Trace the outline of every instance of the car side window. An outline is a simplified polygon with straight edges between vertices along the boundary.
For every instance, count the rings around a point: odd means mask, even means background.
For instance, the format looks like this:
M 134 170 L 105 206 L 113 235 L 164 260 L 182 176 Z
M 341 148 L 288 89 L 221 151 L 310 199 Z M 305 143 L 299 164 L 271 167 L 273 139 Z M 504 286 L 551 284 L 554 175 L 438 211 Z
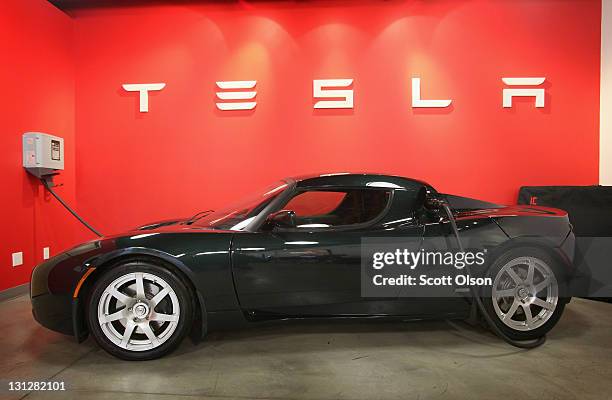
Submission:
M 379 217 L 387 207 L 390 197 L 390 189 L 336 189 L 334 190 L 317 190 L 301 192 L 294 196 L 282 209 L 294 212 L 295 225 L 296 229 L 317 228 L 322 228 L 362 224 L 372 221 Z

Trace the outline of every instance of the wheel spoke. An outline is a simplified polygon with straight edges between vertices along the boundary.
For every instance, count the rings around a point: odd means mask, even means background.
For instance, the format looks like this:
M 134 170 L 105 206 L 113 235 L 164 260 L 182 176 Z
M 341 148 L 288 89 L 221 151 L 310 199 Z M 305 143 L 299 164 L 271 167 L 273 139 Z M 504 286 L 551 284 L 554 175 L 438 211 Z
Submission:
M 523 308 L 525 315 L 527 328 L 532 326 L 534 321 L 531 311 L 530 305 L 528 304 L 522 304 L 522 308 Z
M 136 297 L 139 299 L 145 299 L 144 283 L 143 274 L 141 273 L 135 273 L 136 287 Z
M 140 327 L 144 332 L 154 347 L 158 346 L 159 344 L 159 340 L 155 334 L 152 330 L 148 322 L 146 322 L 142 324 L 141 323 Z
M 165 287 L 153 297 L 150 301 L 151 304 L 153 308 L 167 295 L 170 293 L 170 287 Z
M 101 317 L 100 316 L 101 323 L 107 323 L 118 320 L 126 318 L 125 313 L 125 309 L 122 309 L 110 315 L 105 315 Z
M 533 283 L 535 267 L 533 264 L 533 262 L 529 262 L 528 269 L 527 277 L 525 281 L 527 284 L 532 285 Z
M 110 288 L 109 291 L 110 294 L 122 303 L 127 306 L 133 299 L 130 297 L 120 292 L 116 289 L 114 288 Z
M 548 310 L 554 310 L 554 305 L 541 299 L 536 297 L 533 301 L 532 304 L 539 306 Z
M 178 321 L 178 316 L 176 315 L 157 313 L 152 313 L 150 317 L 151 320 L 156 321 Z
M 550 283 L 551 282 L 550 277 L 546 276 L 542 281 L 535 285 L 535 292 L 537 292 L 533 294 L 537 294 L 538 293 L 547 287 Z
M 129 341 L 134 330 L 136 326 L 136 325 L 133 321 L 128 319 L 122 339 L 120 346 L 124 348 L 127 348 Z
M 516 273 L 511 267 L 508 267 L 506 271 L 507 271 L 508 274 L 516 284 L 520 284 L 524 282 L 523 281 Z
M 495 296 L 498 297 L 514 297 L 515 291 L 515 289 L 513 288 L 512 289 L 496 290 L 495 292 Z
M 511 319 L 512 317 L 515 313 L 519 306 L 519 303 L 516 301 L 514 301 L 509 310 L 504 315 L 502 319 Z

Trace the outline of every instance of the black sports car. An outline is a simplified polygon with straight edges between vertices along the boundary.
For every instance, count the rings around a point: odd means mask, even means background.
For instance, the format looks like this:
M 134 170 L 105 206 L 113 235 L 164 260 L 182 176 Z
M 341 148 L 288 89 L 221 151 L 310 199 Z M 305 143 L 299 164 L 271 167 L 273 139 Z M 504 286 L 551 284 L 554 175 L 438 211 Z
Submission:
M 538 339 L 556 324 L 569 298 L 562 291 L 573 271 L 574 236 L 565 211 L 529 206 L 501 206 L 456 196 L 443 195 L 424 182 L 401 177 L 372 174 L 331 174 L 285 179 L 242 202 L 222 210 L 202 212 L 190 218 L 170 220 L 146 225 L 121 235 L 105 237 L 75 247 L 35 267 L 31 279 L 31 298 L 34 318 L 46 327 L 84 340 L 90 332 L 102 348 L 120 358 L 132 360 L 152 359 L 171 352 L 188 334 L 197 339 L 214 329 L 243 326 L 270 319 L 368 317 L 409 319 L 426 318 L 464 319 L 478 314 L 494 321 L 495 329 L 511 339 Z M 474 297 L 457 290 L 455 295 L 440 297 L 362 297 L 361 250 L 363 238 L 409 238 L 426 250 L 439 237 L 453 238 L 453 223 L 466 245 L 487 250 L 487 263 L 483 275 L 491 277 L 493 285 L 478 294 L 483 306 L 477 309 Z M 451 210 L 444 214 L 432 199 L 443 199 Z

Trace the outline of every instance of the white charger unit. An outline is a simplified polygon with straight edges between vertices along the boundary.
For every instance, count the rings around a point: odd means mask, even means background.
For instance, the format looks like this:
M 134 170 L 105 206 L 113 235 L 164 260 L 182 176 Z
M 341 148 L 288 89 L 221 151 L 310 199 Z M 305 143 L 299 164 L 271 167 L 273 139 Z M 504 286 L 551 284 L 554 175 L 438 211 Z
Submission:
M 64 140 L 59 137 L 44 133 L 36 132 L 28 132 L 23 134 L 23 167 L 30 173 L 37 177 L 41 178 L 49 175 L 53 175 L 64 169 Z

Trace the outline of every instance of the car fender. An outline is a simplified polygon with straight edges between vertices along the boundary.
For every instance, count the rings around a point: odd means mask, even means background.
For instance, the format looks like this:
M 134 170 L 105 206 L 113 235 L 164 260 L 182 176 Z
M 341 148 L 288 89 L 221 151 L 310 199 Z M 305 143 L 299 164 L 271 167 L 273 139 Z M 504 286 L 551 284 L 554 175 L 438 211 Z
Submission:
M 79 295 L 81 286 L 92 273 L 102 273 L 121 261 L 126 260 L 143 258 L 152 260 L 162 260 L 169 268 L 174 268 L 179 271 L 179 276 L 182 274 L 186 284 L 190 285 L 192 290 L 196 297 L 195 301 L 197 306 L 194 324 L 192 328 L 192 339 L 198 340 L 204 337 L 207 332 L 207 314 L 205 302 L 201 292 L 194 283 L 195 278 L 193 272 L 178 258 L 171 254 L 156 249 L 141 247 L 130 247 L 119 249 L 93 257 L 85 262 L 85 268 L 73 295 L 72 314 L 73 328 L 75 336 L 80 343 L 87 338 L 88 331 L 84 316 L 85 308 L 85 299 Z M 96 277 L 93 277 L 86 289 L 85 293 L 88 291 Z

